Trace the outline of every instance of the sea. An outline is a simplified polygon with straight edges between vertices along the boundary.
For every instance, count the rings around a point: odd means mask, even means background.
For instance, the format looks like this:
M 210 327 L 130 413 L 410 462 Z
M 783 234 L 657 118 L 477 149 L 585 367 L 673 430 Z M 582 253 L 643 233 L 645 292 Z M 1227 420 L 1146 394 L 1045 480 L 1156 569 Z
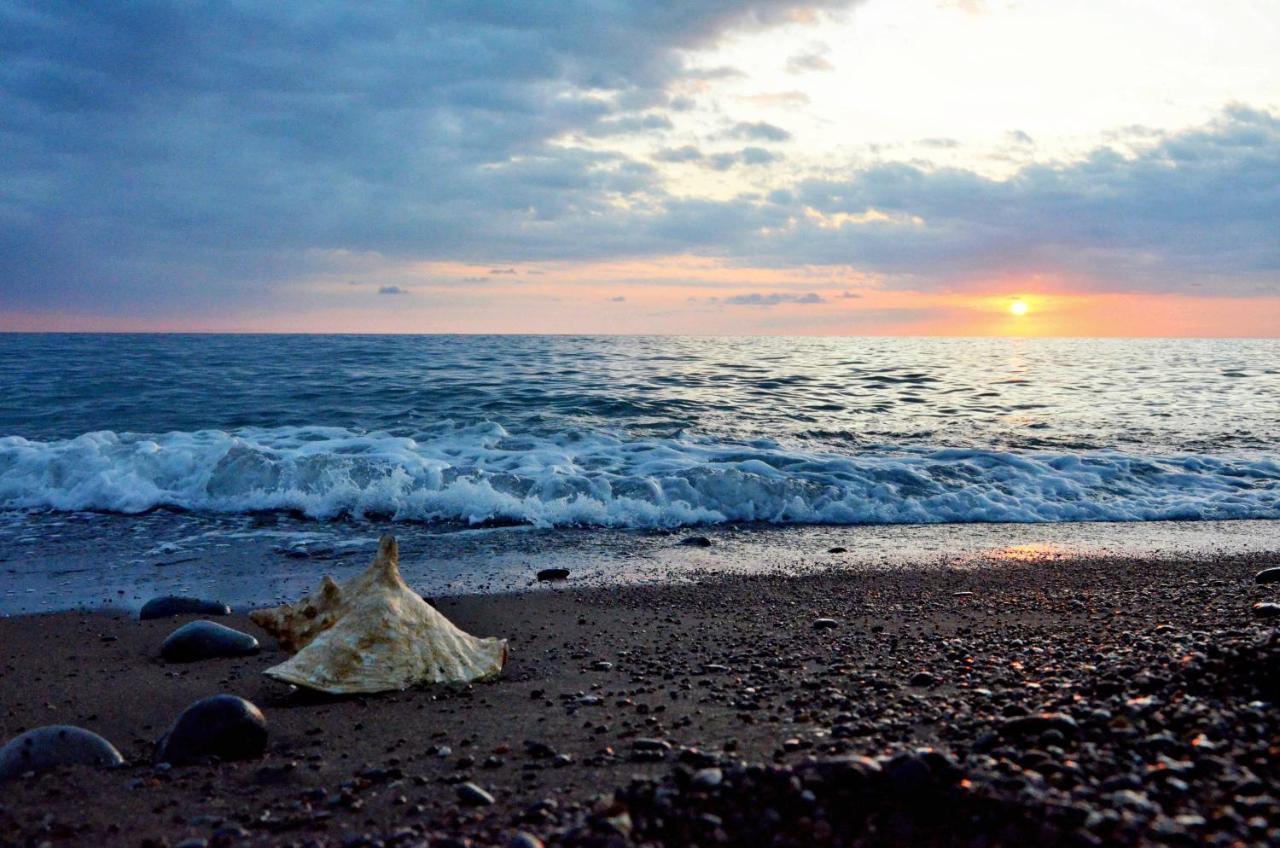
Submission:
M 1217 544 L 1241 534 L 1267 536 L 1280 518 L 1280 340 L 1213 340 L 517 336 L 0 334 L 0 565 L 11 577 L 5 595 L 47 595 L 51 586 L 18 578 L 55 570 L 34 552 L 57 548 L 77 563 L 94 555 L 122 567 L 191 552 L 191 538 L 256 540 L 256 560 L 335 561 L 386 530 L 424 539 L 485 539 L 484 563 L 541 552 L 548 561 L 594 546 L 627 548 L 698 532 L 762 540 L 791 527 L 859 544 L 908 528 L 935 528 L 905 539 L 969 539 L 974 525 L 1029 526 L 1060 538 L 1096 536 L 1083 523 L 1106 523 L 1117 541 L 1154 522 L 1212 523 Z M 207 551 L 191 558 L 218 581 Z

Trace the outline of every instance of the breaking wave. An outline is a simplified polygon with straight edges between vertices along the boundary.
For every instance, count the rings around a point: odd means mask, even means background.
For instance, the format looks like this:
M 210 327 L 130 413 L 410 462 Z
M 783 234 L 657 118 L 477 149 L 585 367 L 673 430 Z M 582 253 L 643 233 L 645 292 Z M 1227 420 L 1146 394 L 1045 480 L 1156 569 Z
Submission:
M 137 513 L 159 508 L 221 513 L 290 510 L 321 520 L 343 517 L 432 522 L 515 522 L 543 526 L 663 527 L 728 522 L 860 524 L 973 522 L 1141 521 L 1181 519 L 1280 519 L 1280 464 L 1271 459 L 1184 455 L 1152 457 L 1113 452 L 1002 452 L 974 449 L 872 450 L 850 455 L 801 451 L 770 441 L 736 443 L 688 438 L 633 438 L 596 431 L 570 431 L 554 437 L 513 435 L 494 423 L 411 437 L 319 427 L 216 430 L 145 435 L 99 431 L 64 440 L 34 441 L 15 436 L 0 438 L 0 508 Z

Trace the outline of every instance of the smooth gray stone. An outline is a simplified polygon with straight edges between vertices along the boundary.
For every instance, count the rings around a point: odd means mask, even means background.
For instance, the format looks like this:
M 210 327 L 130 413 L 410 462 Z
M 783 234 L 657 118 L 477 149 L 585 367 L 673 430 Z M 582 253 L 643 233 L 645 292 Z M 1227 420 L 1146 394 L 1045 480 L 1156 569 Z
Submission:
M 171 617 L 177 615 L 231 615 L 231 608 L 224 603 L 208 600 L 179 596 L 161 596 L 150 600 L 143 606 L 139 614 L 140 621 Z
M 495 803 L 494 797 L 487 791 L 473 783 L 467 782 L 458 786 L 457 793 L 459 800 L 467 806 L 489 806 Z
M 1280 582 L 1280 566 L 1263 569 L 1255 575 L 1255 582 L 1258 584 L 1267 584 L 1276 582 Z
M 265 716 L 255 705 L 242 698 L 224 694 L 203 699 L 189 706 L 177 719 L 172 727 L 157 743 L 156 761 L 178 765 L 197 761 L 206 757 L 217 757 L 223 760 L 240 760 L 260 757 L 266 749 L 268 734 Z
M 124 761 L 117 749 L 96 733 L 70 725 L 50 725 L 33 729 L 19 735 L 0 748 L 0 780 L 11 779 L 29 771 L 37 772 L 60 766 L 78 764 L 108 768 L 122 765 Z
M 161 648 L 161 658 L 169 662 L 191 662 L 210 658 L 246 656 L 256 654 L 260 648 L 257 639 L 250 635 L 213 622 L 201 620 L 187 623 L 174 631 L 167 637 Z

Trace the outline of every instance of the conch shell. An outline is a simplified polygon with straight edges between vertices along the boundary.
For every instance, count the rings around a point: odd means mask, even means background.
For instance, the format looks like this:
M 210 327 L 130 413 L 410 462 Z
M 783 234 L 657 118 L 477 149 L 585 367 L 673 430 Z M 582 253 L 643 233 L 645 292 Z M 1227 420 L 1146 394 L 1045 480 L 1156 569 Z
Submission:
M 507 660 L 507 640 L 475 637 L 462 631 L 405 584 L 398 570 L 398 546 L 393 536 L 382 536 L 376 558 L 366 571 L 341 585 L 325 575 L 320 587 L 297 604 L 252 611 L 249 618 L 277 639 L 281 648 L 296 655 L 264 671 L 268 677 L 332 694 L 372 693 L 404 689 L 419 683 L 471 682 L 499 674 Z

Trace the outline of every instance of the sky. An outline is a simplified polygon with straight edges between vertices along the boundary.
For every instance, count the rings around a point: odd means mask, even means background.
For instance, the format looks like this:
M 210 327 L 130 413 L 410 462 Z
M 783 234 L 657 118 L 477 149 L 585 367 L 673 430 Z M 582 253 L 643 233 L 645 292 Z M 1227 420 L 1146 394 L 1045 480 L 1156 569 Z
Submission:
M 489 332 L 885 335 L 1280 336 L 1280 3 L 1270 0 L 1173 3 L 1142 0 L 570 0 L 511 2 L 75 2 L 0 2 L 0 330 L 335 332 Z

